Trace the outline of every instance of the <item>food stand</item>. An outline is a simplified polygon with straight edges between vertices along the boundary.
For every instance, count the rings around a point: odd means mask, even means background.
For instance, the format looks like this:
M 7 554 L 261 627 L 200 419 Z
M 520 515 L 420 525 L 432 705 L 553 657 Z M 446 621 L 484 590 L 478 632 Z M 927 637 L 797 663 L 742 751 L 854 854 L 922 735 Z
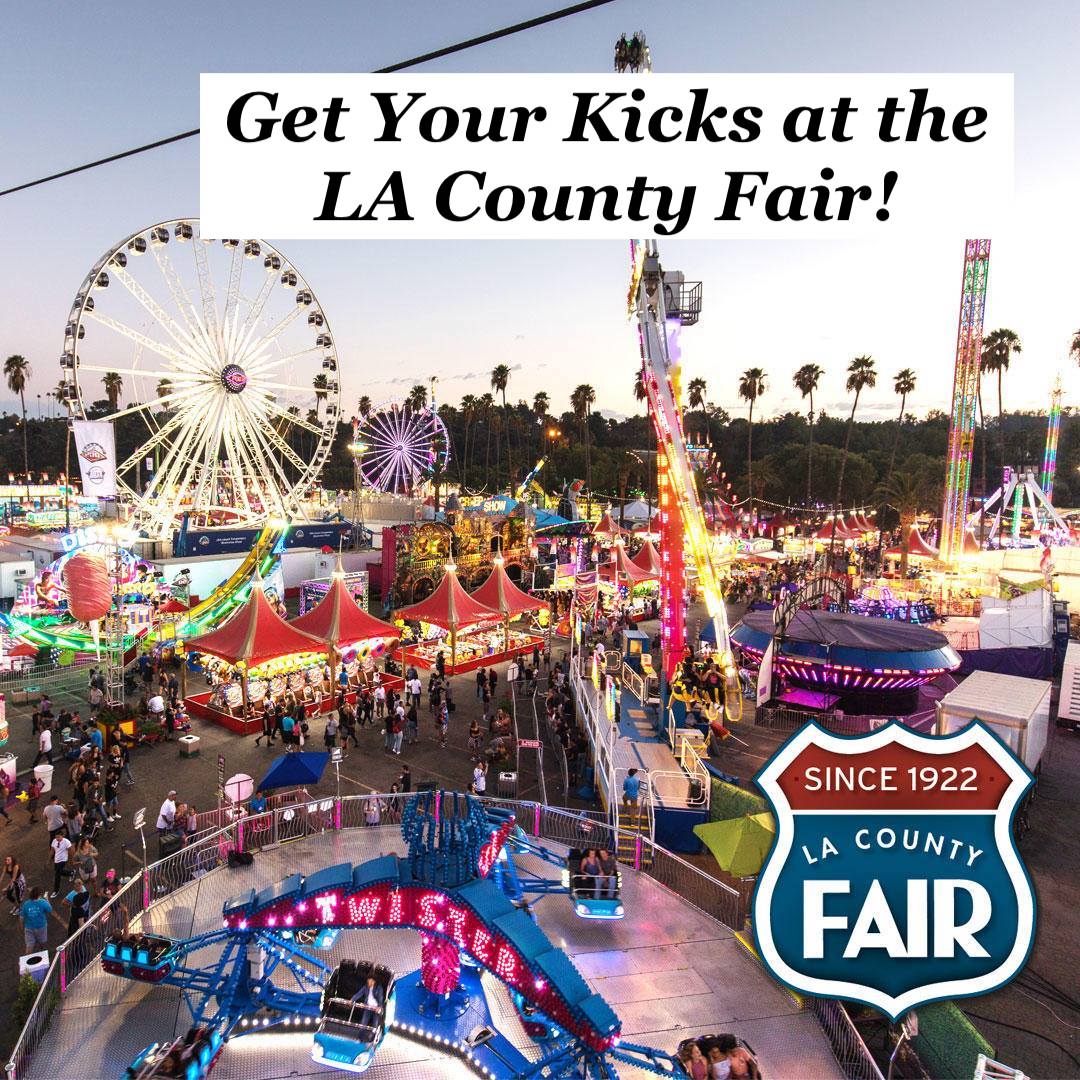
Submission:
M 437 667 L 439 652 L 443 652 L 447 674 L 459 674 L 483 666 L 493 665 L 506 659 L 503 614 L 468 595 L 458 579 L 455 566 L 450 562 L 437 588 L 424 600 L 396 611 L 393 616 L 396 622 L 416 622 L 420 624 L 420 634 L 406 645 L 407 635 L 403 633 L 401 657 L 403 667 L 407 660 L 416 666 L 431 669 Z M 509 644 L 512 649 L 519 644 L 519 635 L 511 634 Z
M 400 634 L 397 628 L 372 616 L 357 603 L 351 592 L 348 575 L 342 570 L 340 560 L 323 597 L 314 607 L 291 622 L 290 626 L 317 638 L 327 649 L 330 673 L 330 686 L 342 690 L 338 676 L 338 662 L 342 664 L 348 677 L 348 690 L 350 698 L 360 686 L 370 681 L 375 659 L 381 655 L 390 642 L 399 638 Z
M 188 657 L 183 666 L 185 707 L 188 712 L 242 734 L 257 730 L 261 722 L 252 712 L 261 713 L 267 699 L 282 696 L 289 690 L 312 711 L 320 709 L 325 698 L 333 702 L 326 659 L 327 648 L 322 641 L 287 622 L 274 610 L 263 591 L 261 578 L 256 577 L 247 600 L 222 627 L 183 643 Z M 214 658 L 202 665 L 211 689 L 197 694 L 188 694 L 186 685 L 191 654 Z
M 513 619 L 530 613 L 542 613 L 541 617 L 546 615 L 550 627 L 550 604 L 523 591 L 512 582 L 506 572 L 502 556 L 496 556 L 494 566 L 488 577 L 472 594 L 472 599 L 480 602 L 500 613 L 503 619 L 503 653 L 505 657 L 532 650 L 537 645 L 543 647 L 544 637 L 526 633 L 514 633 L 514 647 L 511 649 L 511 633 L 510 624 Z

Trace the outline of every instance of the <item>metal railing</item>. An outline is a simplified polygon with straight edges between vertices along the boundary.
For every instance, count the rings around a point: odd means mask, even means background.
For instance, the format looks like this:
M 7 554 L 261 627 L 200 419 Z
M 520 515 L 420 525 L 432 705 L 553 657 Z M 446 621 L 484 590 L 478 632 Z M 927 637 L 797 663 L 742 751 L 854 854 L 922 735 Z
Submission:
M 40 691 L 62 689 L 68 691 L 79 689 L 88 692 L 88 674 L 91 669 L 101 665 L 102 661 L 92 656 L 78 656 L 68 665 L 31 663 L 0 672 L 0 692 L 10 694 L 32 687 Z
M 96 960 L 111 933 L 137 925 L 173 892 L 226 864 L 230 851 L 251 851 L 331 831 L 359 828 L 397 829 L 402 799 L 380 794 L 309 800 L 240 819 L 151 865 L 125 883 L 119 894 L 92 915 L 86 924 L 58 948 L 6 1066 L 6 1080 L 22 1080 L 30 1058 L 46 1034 L 53 1011 L 74 980 Z M 745 921 L 745 901 L 737 891 L 640 834 L 623 832 L 623 861 L 727 928 L 740 929 Z M 538 803 L 483 797 L 482 802 L 513 809 L 521 828 L 533 837 L 571 847 L 602 847 L 619 852 L 620 833 L 602 815 L 551 807 Z M 883 1080 L 855 1027 L 839 1002 L 808 999 L 847 1075 L 854 1080 Z
M 806 999 L 808 1006 L 815 1014 L 833 1050 L 834 1056 L 848 1080 L 885 1080 L 884 1076 L 843 1005 L 836 1000 L 812 997 Z

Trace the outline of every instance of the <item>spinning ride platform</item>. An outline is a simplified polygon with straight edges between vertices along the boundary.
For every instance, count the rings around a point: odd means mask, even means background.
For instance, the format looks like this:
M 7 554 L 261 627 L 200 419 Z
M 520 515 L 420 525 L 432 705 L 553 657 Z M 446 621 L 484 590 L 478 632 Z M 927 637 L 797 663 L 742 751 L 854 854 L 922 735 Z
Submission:
M 547 894 L 533 906 L 541 929 L 566 952 L 593 990 L 603 995 L 621 1019 L 624 1038 L 672 1051 L 684 1037 L 732 1030 L 755 1048 L 766 1076 L 843 1077 L 814 1013 L 799 1008 L 745 951 L 732 932 L 650 878 L 622 868 L 626 919 L 609 924 L 577 919 L 565 895 Z M 52 1080 L 119 1077 L 142 1048 L 173 1033 L 183 1035 L 192 1019 L 178 988 L 137 983 L 110 976 L 96 959 L 68 987 L 23 1076 Z M 241 890 L 268 886 L 299 868 L 308 872 L 343 861 L 361 862 L 386 853 L 405 854 L 399 826 L 386 826 L 323 834 L 260 852 L 250 868 L 215 870 L 168 895 L 133 924 L 144 932 L 184 938 L 220 928 L 222 905 Z M 215 1080 L 343 1075 L 311 1061 L 312 1029 L 301 1026 L 231 1040 L 213 1071 Z M 396 1030 L 388 1034 L 367 1074 L 375 1080 L 412 1076 L 455 1078 L 470 1075 L 458 1057 L 402 1037 Z M 403 929 L 343 933 L 321 957 L 331 965 L 347 957 L 369 958 L 404 974 L 420 966 L 420 935 Z M 501 1035 L 534 1061 L 542 1049 L 526 1035 L 505 988 L 487 973 L 482 978 L 489 1011 Z M 518 871 L 555 880 L 561 871 L 534 855 L 517 857 Z M 620 1063 L 621 1077 L 644 1077 L 651 1074 Z

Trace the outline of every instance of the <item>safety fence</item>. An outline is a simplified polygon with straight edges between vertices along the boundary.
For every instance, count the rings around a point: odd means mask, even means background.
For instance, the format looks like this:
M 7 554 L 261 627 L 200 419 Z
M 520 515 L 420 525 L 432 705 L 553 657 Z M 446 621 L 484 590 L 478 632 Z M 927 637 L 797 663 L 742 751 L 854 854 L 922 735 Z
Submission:
M 866 1045 L 862 1037 L 843 1005 L 836 1000 L 820 998 L 806 998 L 807 1005 L 815 1014 L 833 1050 L 834 1056 L 848 1080 L 885 1080 L 884 1076 Z
M 55 1009 L 73 981 L 95 961 L 111 934 L 139 926 L 143 916 L 176 891 L 227 864 L 231 852 L 251 851 L 339 830 L 395 827 L 407 796 L 375 794 L 315 799 L 239 819 L 147 867 L 122 885 L 120 892 L 92 915 L 88 922 L 58 948 L 5 1068 L 7 1080 L 23 1080 L 30 1059 L 44 1037 Z M 483 803 L 512 809 L 521 828 L 532 837 L 570 847 L 600 847 L 631 852 L 621 859 L 724 926 L 739 930 L 745 921 L 744 901 L 738 892 L 638 833 L 621 833 L 600 815 L 551 807 L 539 803 L 483 798 Z M 847 1075 L 857 1080 L 880 1080 L 881 1076 L 842 1006 L 835 1002 L 815 1003 L 814 1008 Z
M 55 693 L 60 691 L 88 693 L 89 672 L 102 663 L 97 658 L 87 655 L 75 657 L 71 663 L 63 665 L 54 663 L 38 664 L 32 662 L 20 663 L 17 659 L 10 670 L 0 671 L 0 692 L 4 693 L 15 703 L 36 703 L 43 693 Z
M 873 718 L 862 715 L 851 715 L 831 710 L 813 711 L 796 709 L 783 706 L 762 706 L 755 711 L 754 726 L 781 731 L 794 731 L 811 721 L 836 734 L 862 734 L 871 729 Z

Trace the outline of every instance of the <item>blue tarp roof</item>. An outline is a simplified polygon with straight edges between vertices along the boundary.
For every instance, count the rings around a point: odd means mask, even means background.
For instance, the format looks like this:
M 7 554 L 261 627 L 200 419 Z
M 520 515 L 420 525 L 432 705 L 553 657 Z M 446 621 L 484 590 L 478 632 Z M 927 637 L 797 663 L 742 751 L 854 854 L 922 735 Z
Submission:
M 257 790 L 269 790 L 277 788 L 301 786 L 316 783 L 320 780 L 329 761 L 329 754 L 325 752 L 305 752 L 302 751 L 283 755 L 274 760 L 268 771 L 257 786 Z

